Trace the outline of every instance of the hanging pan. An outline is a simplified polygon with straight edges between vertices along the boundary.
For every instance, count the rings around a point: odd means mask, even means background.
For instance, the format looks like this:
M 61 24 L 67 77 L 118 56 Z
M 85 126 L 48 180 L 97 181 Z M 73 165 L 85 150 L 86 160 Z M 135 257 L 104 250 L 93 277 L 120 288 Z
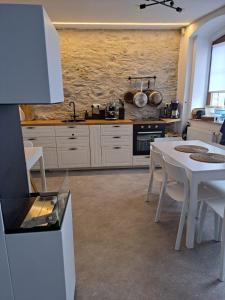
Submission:
M 148 97 L 143 91 L 143 81 L 141 81 L 141 91 L 136 93 L 134 96 L 133 102 L 136 106 L 140 108 L 144 107 L 147 103 L 148 101 Z
M 154 88 L 152 89 L 148 89 L 150 90 L 146 92 L 146 94 L 148 98 L 148 104 L 153 107 L 157 107 L 158 106 L 162 103 L 163 99 L 163 97 L 162 93 L 155 89 L 156 79 L 155 77 L 154 80 Z

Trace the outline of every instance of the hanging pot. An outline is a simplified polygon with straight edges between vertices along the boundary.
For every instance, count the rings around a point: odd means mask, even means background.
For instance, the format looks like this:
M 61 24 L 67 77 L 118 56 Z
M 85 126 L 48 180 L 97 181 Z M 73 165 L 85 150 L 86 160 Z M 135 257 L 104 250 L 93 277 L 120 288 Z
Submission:
M 163 95 L 159 91 L 155 90 L 156 80 L 156 76 L 154 79 L 154 86 L 152 90 L 150 87 L 150 80 L 148 83 L 148 89 L 149 89 L 146 93 L 146 94 L 148 97 L 148 104 L 153 107 L 157 107 L 158 106 L 162 103 L 163 99 Z
M 140 108 L 144 107 L 147 103 L 148 102 L 148 98 L 146 94 L 143 91 L 143 80 L 141 83 L 141 91 L 136 93 L 134 96 L 133 102 L 136 106 Z
M 162 93 L 156 90 L 152 90 L 147 92 L 148 100 L 149 105 L 155 107 L 159 106 L 162 102 L 163 101 L 163 97 Z

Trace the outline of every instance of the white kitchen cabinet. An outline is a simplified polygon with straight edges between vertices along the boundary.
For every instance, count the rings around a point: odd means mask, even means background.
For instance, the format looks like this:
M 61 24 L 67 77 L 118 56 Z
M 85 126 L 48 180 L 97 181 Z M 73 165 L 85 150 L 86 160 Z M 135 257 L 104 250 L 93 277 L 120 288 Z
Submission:
M 132 135 L 133 127 L 132 125 L 124 125 L 117 124 L 113 125 L 101 125 L 101 135 L 129 135 L 127 136 Z
M 206 130 L 198 128 L 192 127 L 188 127 L 187 134 L 187 139 L 190 140 L 200 140 L 202 141 L 211 143 L 212 142 L 217 142 L 217 135 L 216 133 L 209 130 Z
M 132 153 L 133 149 L 132 148 L 133 134 L 132 136 L 133 129 L 133 125 L 101 125 L 101 135 L 102 157 L 102 167 L 108 167 L 112 166 L 116 167 L 125 166 L 132 166 Z
M 55 126 L 55 130 L 57 138 L 58 137 L 63 137 L 80 136 L 89 136 L 89 126 L 85 125 L 67 125 L 63 126 Z
M 105 136 L 107 135 L 101 137 L 101 143 L 103 147 L 110 146 L 132 146 L 132 136 L 130 135 L 125 136 L 121 135 Z
M 149 166 L 150 162 L 150 155 L 142 155 L 138 156 L 133 156 L 133 166 Z
M 103 147 L 102 150 L 102 166 L 116 166 L 131 166 L 132 164 L 132 151 L 131 147 L 127 146 L 115 146 L 111 147 Z
M 24 141 L 30 141 L 32 142 L 34 146 L 43 148 L 43 152 L 45 167 L 47 169 L 57 169 L 58 167 L 58 162 L 56 146 L 55 130 L 54 126 L 28 126 L 22 128 L 23 136 Z M 33 166 L 32 170 L 39 170 L 40 167 L 38 162 Z
M 58 148 L 57 153 L 58 151 L 58 160 L 59 168 L 75 168 L 90 167 L 90 148 L 83 147 L 85 148 L 79 147 L 69 147 L 67 148 Z
M 56 143 L 58 148 L 63 147 L 78 147 L 76 146 L 83 147 L 88 147 L 89 149 L 89 137 L 87 136 L 72 136 L 68 137 L 56 137 Z
M 25 138 L 29 138 L 46 137 L 54 137 L 55 135 L 55 131 L 54 126 L 24 126 L 23 128 L 22 126 L 22 131 L 24 139 Z
M 100 125 L 93 125 L 91 126 L 90 127 L 90 142 L 91 160 L 91 167 L 101 167 L 102 163 L 102 157 L 101 138 L 101 129 Z

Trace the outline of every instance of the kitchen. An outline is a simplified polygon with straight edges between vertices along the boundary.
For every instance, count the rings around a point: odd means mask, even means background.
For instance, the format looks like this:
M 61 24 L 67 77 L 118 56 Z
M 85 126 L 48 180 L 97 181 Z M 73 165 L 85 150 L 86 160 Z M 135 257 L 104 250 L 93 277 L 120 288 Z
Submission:
M 21 35 L 17 42 L 32 58 L 24 68 L 14 59 L 4 70 L 6 80 L 14 76 L 16 64 L 24 74 L 28 64 L 30 74 L 26 78 L 31 96 L 22 97 L 26 85 L 18 89 L 19 75 L 12 90 L 19 95 L 17 100 L 10 102 L 11 92 L 2 83 L 0 92 L 2 140 L 6 141 L 1 150 L 1 179 L 0 192 L 1 198 L 2 213 L 0 217 L 0 246 L 8 261 L 3 269 L 9 280 L 2 281 L 0 298 L 21 300 L 32 299 L 59 299 L 72 300 L 75 292 L 76 299 L 190 299 L 224 299 L 223 255 L 224 233 L 223 211 L 214 205 L 225 208 L 223 182 L 225 165 L 224 160 L 225 149 L 221 141 L 224 103 L 221 87 L 214 88 L 209 82 L 213 76 L 214 63 L 211 59 L 212 45 L 224 35 L 225 3 L 220 0 L 214 1 L 150 1 L 142 3 L 135 1 L 100 1 L 93 2 L 81 1 L 60 3 L 47 1 L 22 1 L 28 4 L 39 4 L 28 8 L 31 15 L 37 10 L 42 12 L 42 4 L 51 20 L 47 19 L 45 12 L 38 22 L 33 17 L 33 34 L 40 27 L 36 40 L 48 50 L 40 54 L 28 47 L 27 30 L 16 32 Z M 20 225 L 15 228 L 9 205 L 13 204 L 17 208 L 23 203 L 30 207 L 25 200 L 19 203 L 15 194 L 27 185 L 38 209 L 44 203 L 41 211 L 53 212 L 49 214 L 40 213 L 30 219 L 29 213 Z M 2 33 L 12 32 L 13 25 L 8 27 L 2 22 Z M 40 85 L 46 93 L 45 98 L 34 88 Z M 27 29 L 27 15 L 19 25 Z M 16 104 L 20 104 L 20 122 L 17 115 Z M 35 284 L 33 278 L 39 278 L 39 289 Z M 21 4 L 20 0 L 3 2 Z M 56 63 L 61 55 L 61 69 Z M 2 34 L 2 39 L 8 43 L 7 35 Z M 60 77 L 60 73 L 63 78 L 63 97 Z M 36 74 L 40 75 L 38 83 L 34 81 Z M 0 15 L 5 6 L 0 3 Z M 23 51 L 17 53 L 24 60 Z M 16 6 L 13 15 L 21 9 Z M 22 288 L 26 280 L 27 290 Z M 5 46 L 2 53 L 7 53 Z

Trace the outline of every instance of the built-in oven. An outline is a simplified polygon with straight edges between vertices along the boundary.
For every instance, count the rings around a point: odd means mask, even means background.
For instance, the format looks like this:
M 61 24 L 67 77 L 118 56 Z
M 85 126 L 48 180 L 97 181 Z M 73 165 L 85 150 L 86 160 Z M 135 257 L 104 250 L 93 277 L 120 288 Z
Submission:
M 133 127 L 133 155 L 149 155 L 150 153 L 150 147 L 152 141 L 153 143 L 155 138 L 164 137 L 165 135 L 165 125 L 161 124 L 134 124 Z

